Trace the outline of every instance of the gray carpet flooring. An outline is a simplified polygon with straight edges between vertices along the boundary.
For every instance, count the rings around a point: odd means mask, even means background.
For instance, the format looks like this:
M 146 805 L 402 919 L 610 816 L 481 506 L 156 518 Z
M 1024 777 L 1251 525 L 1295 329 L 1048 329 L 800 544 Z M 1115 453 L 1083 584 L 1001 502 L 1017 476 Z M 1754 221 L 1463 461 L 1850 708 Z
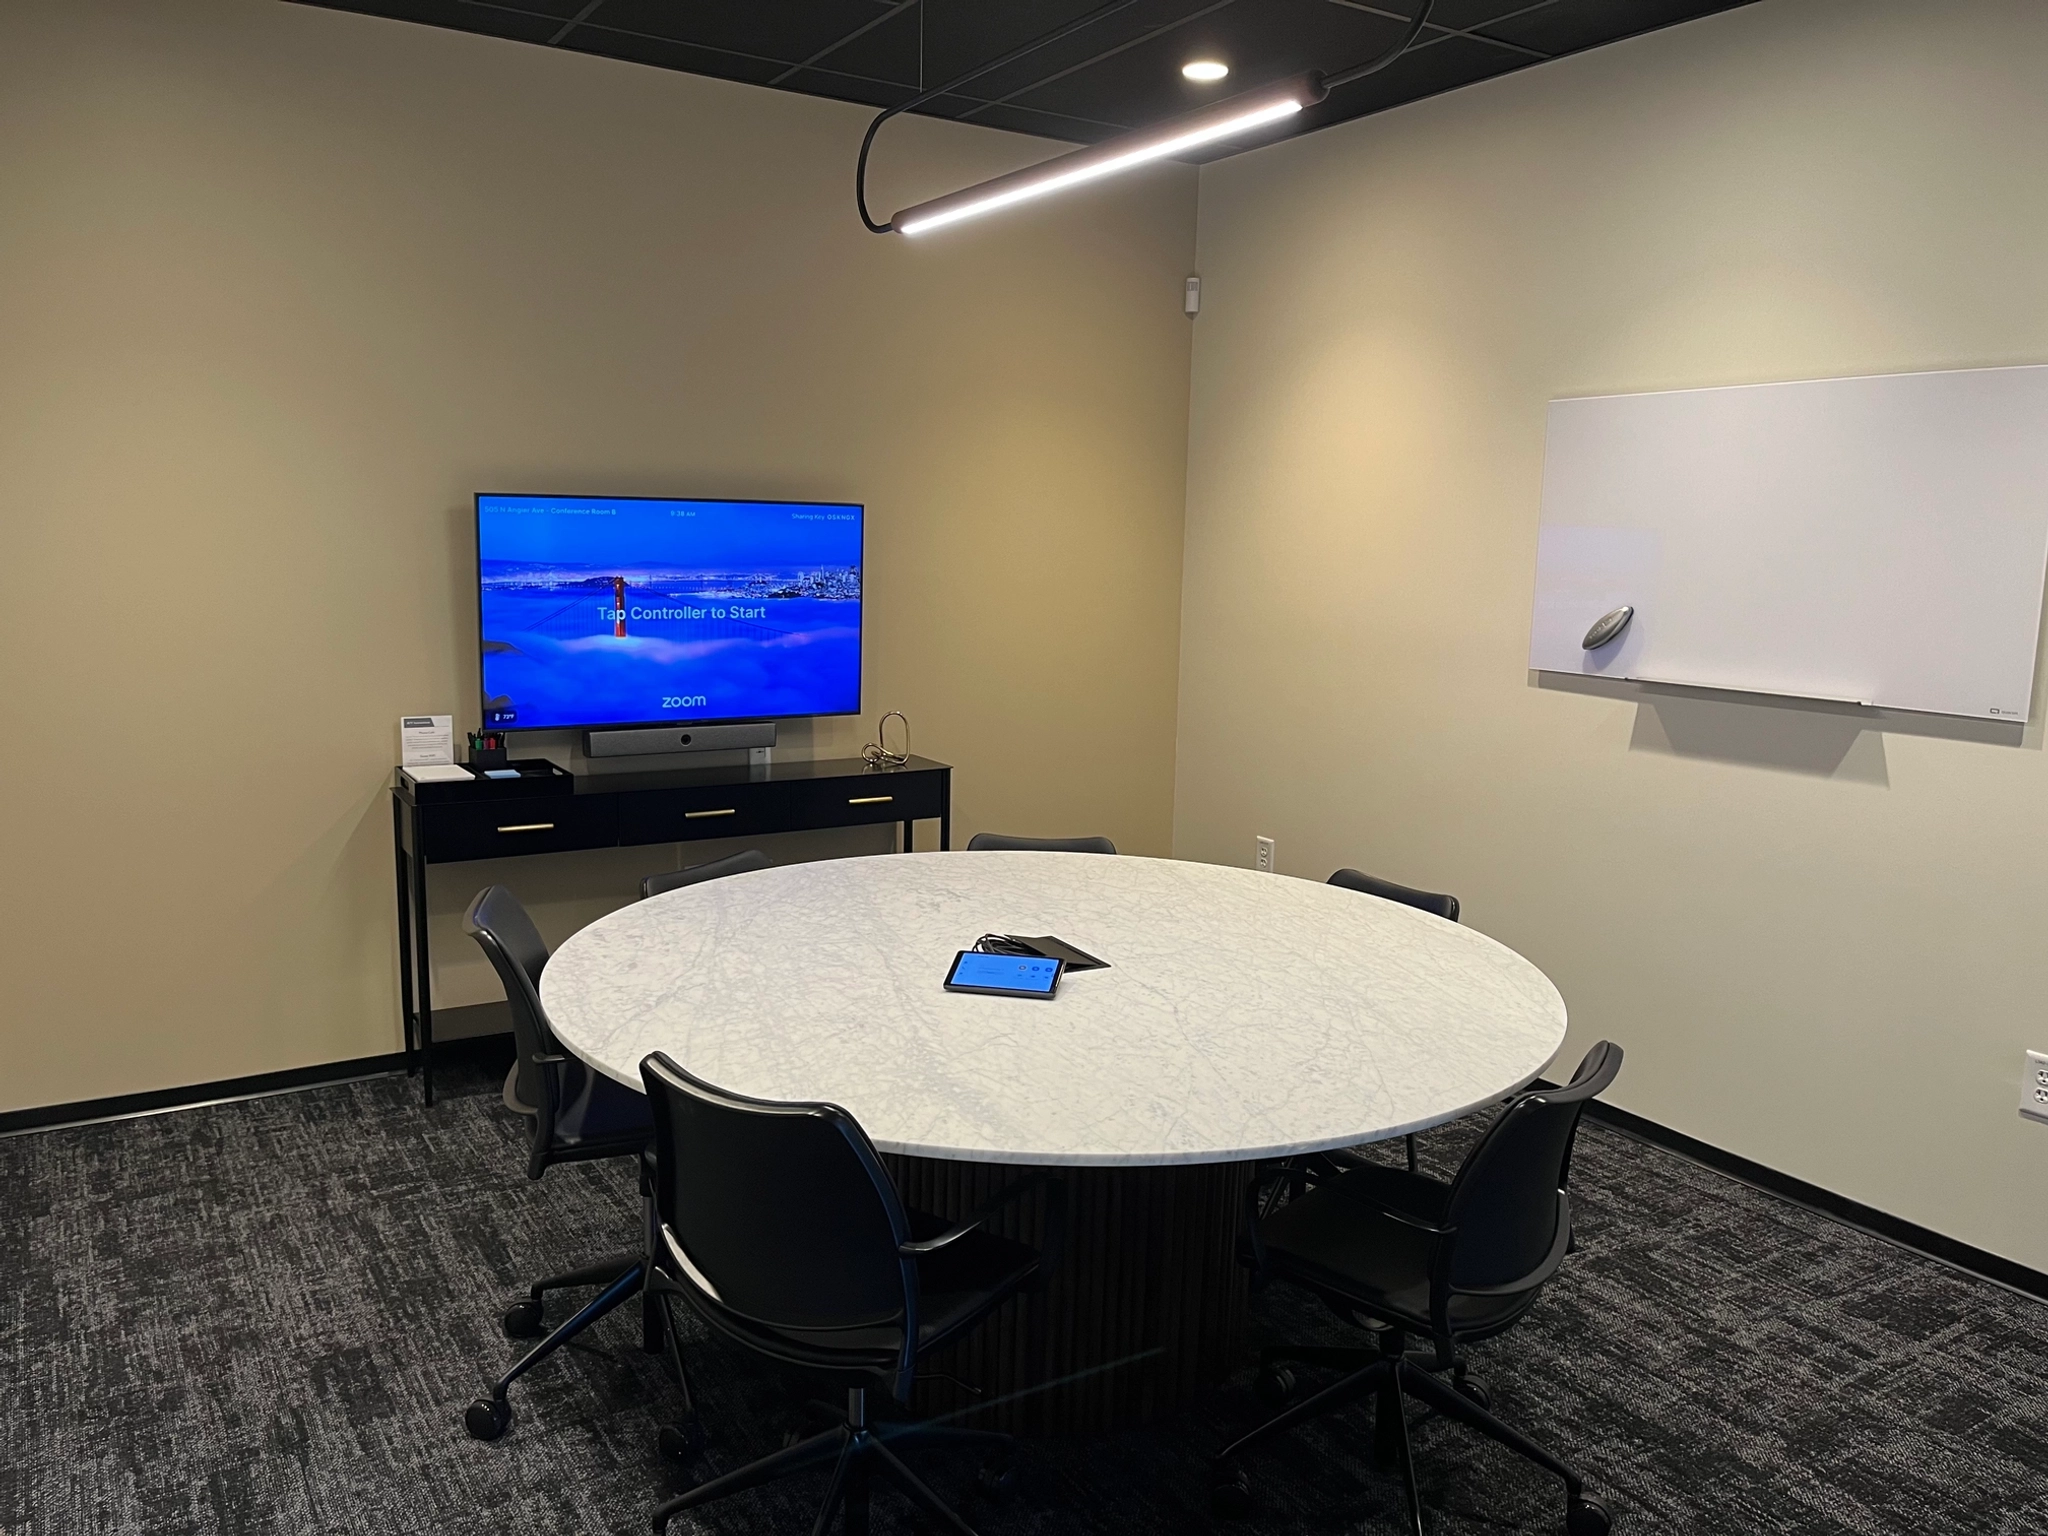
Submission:
M 12 1536 L 90 1533 L 307 1532 L 382 1536 L 642 1532 L 657 1501 L 686 1482 L 654 1449 L 675 1397 L 624 1309 L 520 1385 L 515 1430 L 494 1446 L 466 1438 L 461 1409 L 514 1354 L 496 1319 L 529 1277 L 633 1244 L 638 1206 L 631 1170 L 619 1164 L 558 1168 L 537 1184 L 522 1178 L 523 1124 L 498 1106 L 495 1076 L 473 1067 L 429 1113 L 404 1079 L 383 1079 L 0 1141 L 0 1436 L 0 1530 Z M 1627 1533 L 2048 1533 L 2048 1307 L 1948 1269 L 1590 1123 L 1573 1168 L 1581 1247 L 1521 1327 L 1473 1352 L 1499 1410 L 1579 1466 Z M 1398 1489 L 1370 1466 L 1368 1409 L 1311 1425 L 1252 1457 L 1254 1516 L 1225 1525 L 1206 1507 L 1205 1456 L 1261 1416 L 1244 1373 L 1171 1422 L 1116 1435 L 1030 1444 L 1017 1498 L 996 1507 L 972 1499 L 970 1467 L 928 1460 L 933 1480 L 989 1536 L 1168 1532 L 1325 1533 L 1397 1530 Z M 1562 1530 L 1562 1499 L 1554 1483 L 1453 1425 L 1430 1421 L 1414 1434 L 1431 1531 L 1441 1536 Z M 730 1348 L 700 1337 L 691 1344 L 717 1470 L 773 1448 L 793 1422 L 788 1386 Z M 821 1474 L 728 1503 L 680 1531 L 807 1532 Z M 1352 1342 L 1319 1306 L 1276 1286 L 1253 1302 L 1258 1338 Z M 1465 1138 L 1454 1128 L 1424 1139 L 1430 1160 L 1450 1165 Z M 878 1495 L 877 1531 L 912 1529 L 905 1507 Z

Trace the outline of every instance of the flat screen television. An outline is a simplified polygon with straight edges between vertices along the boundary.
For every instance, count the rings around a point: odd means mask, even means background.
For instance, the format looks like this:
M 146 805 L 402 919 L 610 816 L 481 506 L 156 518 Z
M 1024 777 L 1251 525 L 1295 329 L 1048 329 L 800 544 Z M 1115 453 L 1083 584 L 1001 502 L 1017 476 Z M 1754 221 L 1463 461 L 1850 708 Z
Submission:
M 750 721 L 860 712 L 863 510 L 860 504 L 481 494 L 475 497 L 483 724 L 486 729 L 532 730 Z

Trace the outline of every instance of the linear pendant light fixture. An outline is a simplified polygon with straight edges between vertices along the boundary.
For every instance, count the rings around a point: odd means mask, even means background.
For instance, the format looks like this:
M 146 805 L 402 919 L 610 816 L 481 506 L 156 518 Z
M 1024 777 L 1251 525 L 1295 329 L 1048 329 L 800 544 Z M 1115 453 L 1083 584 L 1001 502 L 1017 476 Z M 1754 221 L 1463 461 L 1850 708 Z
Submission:
M 948 83 L 925 91 L 875 117 L 864 136 L 856 167 L 856 201 L 864 226 L 873 233 L 915 236 L 1103 178 L 1283 120 L 1323 101 L 1331 90 L 1382 69 L 1410 49 L 1427 22 L 1435 0 L 1422 0 L 1399 41 L 1368 61 L 1333 74 L 1308 71 L 1169 120 L 899 211 L 886 224 L 874 221 L 864 196 L 866 167 L 875 136 L 887 119 L 944 95 L 1126 8 L 1134 0 L 1110 0 L 1105 4 Z
M 1237 96 L 1155 126 L 1070 153 L 898 212 L 888 223 L 894 232 L 911 236 L 1092 181 L 1280 120 L 1322 101 L 1328 92 L 1319 75 L 1308 73 Z

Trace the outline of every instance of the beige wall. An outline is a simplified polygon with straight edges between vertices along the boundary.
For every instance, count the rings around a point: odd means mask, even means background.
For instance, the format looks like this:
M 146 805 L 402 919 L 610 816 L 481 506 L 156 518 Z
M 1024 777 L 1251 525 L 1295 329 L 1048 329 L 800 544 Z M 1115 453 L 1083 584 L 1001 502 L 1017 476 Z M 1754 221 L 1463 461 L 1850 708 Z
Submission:
M 1248 864 L 1256 834 L 1276 835 L 1283 872 L 1316 879 L 1347 863 L 1461 895 L 1471 923 L 1526 953 L 1554 977 L 1573 1011 L 1572 1057 L 1601 1035 L 1627 1046 L 1618 1103 L 1708 1141 L 2034 1266 L 2048 1265 L 2039 1201 L 2048 1129 L 2017 1118 L 2023 1047 L 2048 1048 L 2048 772 L 2038 723 L 2020 745 L 1990 745 L 1896 719 L 1869 731 L 1847 716 L 1731 699 L 1593 697 L 1535 687 L 1525 669 L 1546 407 L 1553 396 L 2048 360 L 2048 5 L 2018 0 L 1767 0 L 1755 5 L 1223 162 L 1203 171 L 1185 583 L 1175 845 L 1180 856 Z
M 268 0 L 7 0 L 0 19 L 0 689 L 18 743 L 7 764 L 0 903 L 0 1109 L 192 1083 L 392 1050 L 398 1041 L 386 786 L 401 712 L 476 713 L 467 498 L 478 488 L 859 499 L 869 504 L 868 717 L 790 732 L 790 751 L 850 755 L 888 708 L 909 713 L 918 751 L 956 763 L 957 830 L 1104 831 L 1138 852 L 1168 847 L 1189 328 L 1178 307 L 1194 238 L 1194 172 L 1177 166 L 1006 224 L 915 244 L 863 234 L 851 206 L 852 157 L 869 113 L 851 106 Z M 556 936 L 617 903 L 673 849 L 445 870 L 436 880 L 445 1004 L 496 994 L 447 921 L 478 883 L 497 876 L 532 897 Z M 1055 145 L 915 119 L 884 134 L 874 200 L 888 209 L 1042 157 Z M 872 846 L 856 834 L 794 849 L 828 853 Z

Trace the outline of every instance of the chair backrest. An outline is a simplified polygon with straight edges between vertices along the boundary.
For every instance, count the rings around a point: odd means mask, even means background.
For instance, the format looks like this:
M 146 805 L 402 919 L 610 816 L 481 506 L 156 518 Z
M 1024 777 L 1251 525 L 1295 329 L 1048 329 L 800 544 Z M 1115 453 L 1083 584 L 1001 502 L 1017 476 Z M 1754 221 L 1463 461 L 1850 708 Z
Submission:
M 1602 1040 L 1587 1053 L 1568 1086 L 1524 1092 L 1509 1102 L 1468 1154 L 1453 1183 L 1445 1219 L 1457 1229 L 1448 1280 L 1453 1288 L 1534 1289 L 1548 1278 L 1569 1239 L 1569 1201 L 1564 1197 L 1575 1136 L 1585 1104 L 1611 1084 L 1621 1067 L 1622 1048 Z
M 661 1052 L 644 1058 L 641 1070 L 655 1124 L 656 1177 L 655 1210 L 673 1262 L 700 1300 L 743 1321 L 781 1329 L 828 1330 L 901 1325 L 914 1344 L 917 1283 L 915 1263 L 897 1251 L 912 1235 L 896 1192 L 869 1138 L 849 1113 L 833 1104 L 767 1102 L 725 1091 L 694 1077 Z
M 542 1058 L 562 1055 L 541 1003 L 541 971 L 547 967 L 547 946 L 517 897 L 499 885 L 484 885 L 463 915 L 463 931 L 476 941 L 506 989 L 506 1008 L 512 1012 L 512 1043 L 518 1054 L 518 1094 L 521 1104 L 532 1104 L 532 1152 L 525 1171 L 539 1179 L 557 1142 L 557 1129 L 571 1101 L 588 1094 L 590 1071 L 574 1062 L 576 1081 L 567 1081 L 562 1068 L 541 1065 Z
M 464 915 L 464 931 L 475 939 L 495 968 L 506 993 L 517 1053 L 517 1084 L 520 1101 L 534 1108 L 528 1174 L 537 1179 L 553 1162 L 624 1154 L 644 1146 L 646 1125 L 638 1113 L 638 1095 L 610 1081 L 560 1048 L 537 991 L 549 954 L 524 908 L 506 887 L 491 885 L 478 893 Z M 618 1112 L 622 1099 L 633 1111 L 622 1118 Z
M 967 844 L 968 851 L 1047 851 L 1115 855 L 1117 851 L 1113 841 L 1107 837 L 1033 838 L 983 832 L 974 835 Z
M 770 861 L 760 850 L 750 849 L 716 860 L 676 871 L 646 876 L 641 883 L 641 899 L 717 878 L 769 867 Z
M 1404 904 L 1454 922 L 1459 920 L 1460 904 L 1455 896 L 1425 891 L 1380 879 L 1349 867 L 1334 872 L 1327 883 Z
M 476 940 L 500 977 L 509 1006 L 517 1055 L 517 1082 L 520 1101 L 537 1109 L 536 1136 L 554 1118 L 553 1083 L 534 1065 L 534 1057 L 559 1054 L 536 989 L 550 954 L 524 907 L 507 888 L 494 884 L 477 893 L 463 917 L 464 931 Z

